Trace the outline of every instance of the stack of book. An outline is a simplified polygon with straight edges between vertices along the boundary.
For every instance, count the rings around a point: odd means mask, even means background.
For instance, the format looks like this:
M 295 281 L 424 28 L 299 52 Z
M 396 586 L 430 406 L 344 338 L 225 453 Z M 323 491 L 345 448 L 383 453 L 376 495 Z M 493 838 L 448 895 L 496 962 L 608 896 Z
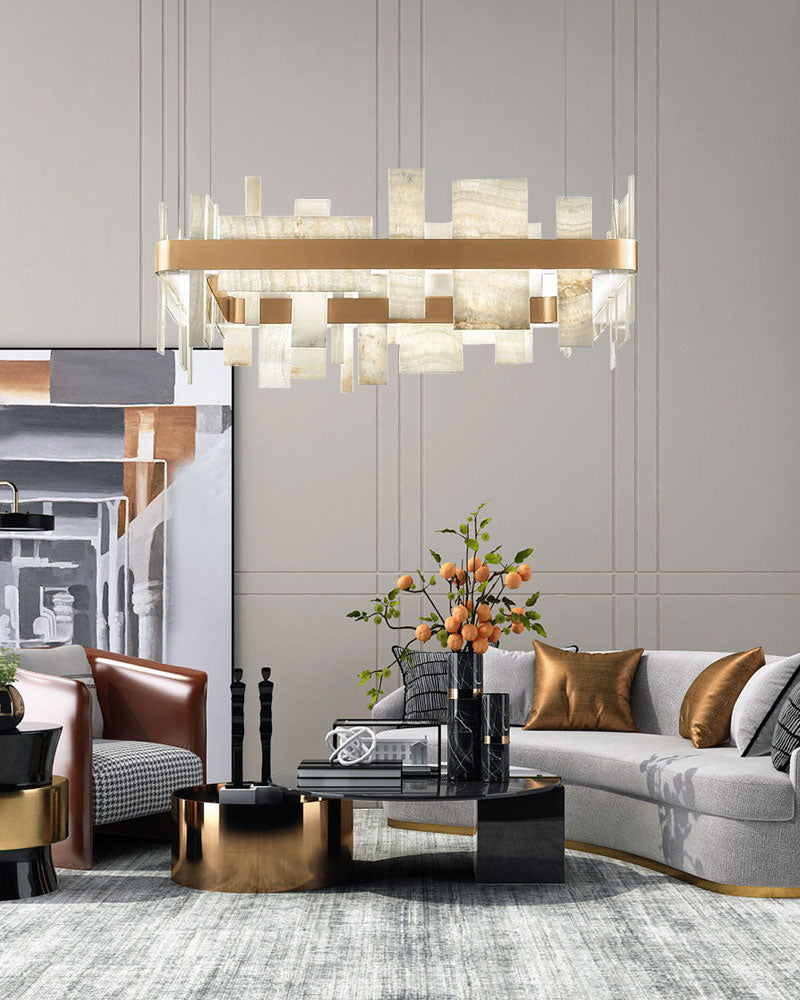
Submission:
M 402 761 L 381 761 L 345 766 L 330 763 L 324 760 L 303 760 L 298 767 L 298 788 L 342 790 L 355 788 L 365 791 L 375 791 L 397 789 L 401 787 L 403 771 Z

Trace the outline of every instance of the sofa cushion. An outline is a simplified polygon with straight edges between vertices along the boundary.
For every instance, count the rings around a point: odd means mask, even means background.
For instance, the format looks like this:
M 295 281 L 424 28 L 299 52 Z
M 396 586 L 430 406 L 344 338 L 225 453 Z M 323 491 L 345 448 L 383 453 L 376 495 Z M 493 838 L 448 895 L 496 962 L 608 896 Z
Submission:
M 447 691 L 450 656 L 449 652 L 431 652 L 424 650 L 407 650 L 403 657 L 403 646 L 393 646 L 392 651 L 402 672 L 405 692 L 403 719 L 407 721 L 445 722 L 447 717 Z
M 783 703 L 774 730 L 771 751 L 771 761 L 777 771 L 786 773 L 790 767 L 792 752 L 800 746 L 800 683 L 792 689 Z
M 488 693 L 508 693 L 510 701 L 510 717 L 512 725 L 524 725 L 530 714 L 533 695 L 535 651 L 513 651 L 490 647 L 484 655 L 483 664 L 483 692 Z
M 719 652 L 658 650 L 646 650 L 642 656 L 631 689 L 631 705 L 634 721 L 641 732 L 678 736 L 679 714 L 684 695 L 695 678 L 710 664 L 728 653 Z M 767 655 L 765 659 L 767 664 L 781 658 Z
M 92 702 L 92 735 L 94 740 L 103 736 L 104 721 L 90 665 L 83 646 L 77 645 L 67 645 L 53 648 L 24 648 L 19 650 L 21 667 L 27 670 L 56 676 L 67 677 L 80 681 L 88 687 Z
M 770 753 L 774 729 L 785 698 L 791 688 L 800 678 L 800 653 L 766 664 L 748 680 L 734 706 L 731 721 L 731 733 L 732 741 L 742 756 L 758 756 Z
M 511 730 L 511 764 L 561 775 L 565 783 L 607 789 L 665 803 L 708 814 L 746 820 L 790 820 L 794 817 L 795 801 L 794 789 L 788 775 L 774 770 L 770 759 L 765 757 L 740 757 L 734 746 L 696 750 L 689 741 L 679 737 L 637 733 L 538 731 Z
M 199 784 L 204 779 L 201 759 L 185 748 L 155 743 L 101 739 L 93 741 L 92 768 L 93 790 L 93 822 L 97 825 L 117 822 L 141 816 L 157 814 L 170 809 L 172 792 L 178 788 Z
M 746 651 L 728 654 L 708 666 L 691 684 L 684 697 L 681 707 L 679 721 L 679 736 L 691 739 L 695 747 L 707 749 L 729 742 L 731 734 L 730 724 L 734 705 L 747 682 L 765 663 L 764 651 L 760 646 Z

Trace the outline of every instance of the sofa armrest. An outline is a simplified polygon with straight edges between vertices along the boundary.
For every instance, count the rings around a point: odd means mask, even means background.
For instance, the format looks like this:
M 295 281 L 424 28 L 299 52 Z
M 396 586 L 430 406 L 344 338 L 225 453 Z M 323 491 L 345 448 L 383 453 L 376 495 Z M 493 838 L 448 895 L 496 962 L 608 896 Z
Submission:
M 52 847 L 54 863 L 59 867 L 90 868 L 92 856 L 92 721 L 91 695 L 86 685 L 74 679 L 19 669 L 15 683 L 21 693 L 25 703 L 26 718 L 31 721 L 48 722 L 62 726 L 54 760 L 53 772 L 68 779 L 68 809 L 69 829 L 68 838 Z
M 181 747 L 193 752 L 201 759 L 205 776 L 206 754 L 206 710 L 207 676 L 204 671 L 169 665 L 88 648 L 86 652 L 92 671 L 104 719 L 104 738 L 152 742 Z
M 376 704 L 372 710 L 372 717 L 376 719 L 399 719 L 403 718 L 403 714 L 405 695 L 405 689 L 403 686 L 390 693 L 383 698 Z

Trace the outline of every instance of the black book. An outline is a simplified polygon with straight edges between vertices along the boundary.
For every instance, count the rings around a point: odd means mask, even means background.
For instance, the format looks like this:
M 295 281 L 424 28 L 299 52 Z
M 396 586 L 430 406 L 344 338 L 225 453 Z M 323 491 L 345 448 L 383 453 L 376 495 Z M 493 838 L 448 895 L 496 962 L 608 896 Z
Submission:
M 297 772 L 299 777 L 308 778 L 335 778 L 343 780 L 347 780 L 395 778 L 399 779 L 402 775 L 402 762 L 387 761 L 372 762 L 350 766 L 345 766 L 331 763 L 326 760 L 303 760 L 298 766 Z

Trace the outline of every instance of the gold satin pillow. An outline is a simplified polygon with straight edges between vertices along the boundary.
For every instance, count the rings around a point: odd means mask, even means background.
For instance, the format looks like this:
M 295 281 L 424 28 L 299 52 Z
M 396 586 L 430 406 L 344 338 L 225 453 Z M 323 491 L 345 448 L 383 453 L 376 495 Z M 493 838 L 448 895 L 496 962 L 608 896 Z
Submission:
M 765 662 L 763 647 L 757 647 L 748 651 L 730 654 L 709 665 L 694 680 L 685 694 L 680 710 L 679 725 L 680 736 L 691 740 L 696 748 L 711 748 L 722 744 L 729 738 L 732 713 L 736 700 L 749 679 Z
M 590 730 L 624 732 L 638 732 L 630 710 L 630 688 L 644 649 L 636 649 L 604 653 L 585 653 L 559 649 L 535 640 L 534 694 L 531 712 L 524 730 Z

